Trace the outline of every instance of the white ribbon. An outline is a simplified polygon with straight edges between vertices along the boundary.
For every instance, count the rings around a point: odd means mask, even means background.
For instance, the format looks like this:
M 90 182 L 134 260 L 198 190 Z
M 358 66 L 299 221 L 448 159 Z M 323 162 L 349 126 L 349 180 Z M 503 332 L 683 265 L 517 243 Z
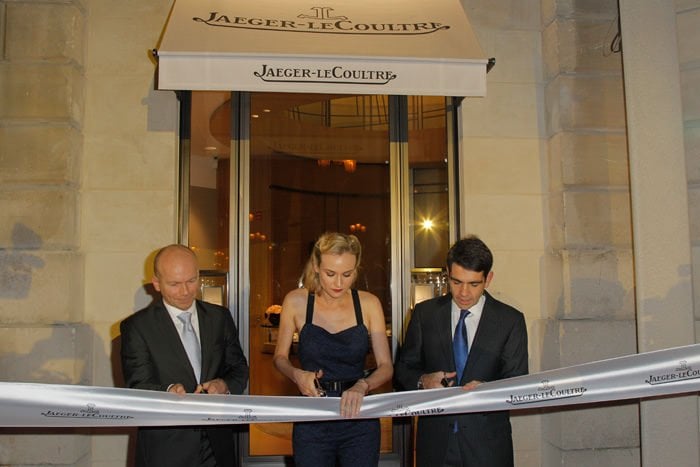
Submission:
M 611 359 L 482 384 L 472 391 L 464 391 L 461 387 L 380 394 L 364 398 L 360 418 L 395 417 L 525 409 L 583 404 L 696 392 L 700 391 L 700 344 L 686 346 Z M 268 396 L 176 394 L 152 391 L 101 387 L 2 382 L 0 386 L 0 427 L 84 427 L 205 425 L 328 420 L 339 418 L 339 398 L 319 398 Z

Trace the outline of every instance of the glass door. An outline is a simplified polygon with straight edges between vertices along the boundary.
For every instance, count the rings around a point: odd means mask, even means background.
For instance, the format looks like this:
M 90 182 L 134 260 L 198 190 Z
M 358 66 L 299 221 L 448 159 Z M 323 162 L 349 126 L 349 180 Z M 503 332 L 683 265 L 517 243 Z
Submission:
M 302 270 L 317 237 L 328 230 L 355 234 L 363 245 L 363 261 L 356 286 L 379 296 L 385 310 L 388 338 L 391 338 L 390 257 L 390 215 L 388 116 L 383 96 L 340 96 L 305 94 L 271 94 L 257 93 L 251 95 L 249 192 L 250 196 L 249 232 L 250 284 L 250 308 L 249 325 L 251 370 L 250 394 L 298 395 L 297 386 L 273 368 L 272 357 L 276 341 L 276 317 L 285 294 L 298 287 Z M 291 424 L 257 424 L 250 427 L 250 455 L 291 455 Z M 383 420 L 382 451 L 392 452 L 391 420 Z M 374 365 L 370 354 L 366 363 L 368 370 Z M 379 391 L 391 391 L 391 383 Z
M 456 150 L 453 139 L 454 109 L 443 97 L 415 97 L 261 93 L 195 92 L 182 95 L 181 240 L 197 252 L 207 277 L 227 277 L 228 304 L 239 326 L 241 341 L 250 363 L 249 394 L 272 395 L 297 395 L 297 387 L 274 369 L 272 363 L 279 306 L 286 293 L 299 286 L 299 279 L 314 240 L 326 230 L 356 234 L 363 246 L 363 262 L 356 287 L 373 292 L 382 302 L 390 346 L 395 352 L 411 306 L 411 270 L 415 268 L 442 268 L 448 244 L 454 238 L 455 186 L 453 179 Z M 282 460 L 291 454 L 291 424 L 251 424 L 242 450 L 245 456 Z M 385 460 L 402 458 L 411 446 L 402 428 L 411 424 L 386 418 L 382 423 L 382 452 Z M 393 391 L 390 382 L 376 392 Z M 368 369 L 374 365 L 370 354 L 366 363 Z

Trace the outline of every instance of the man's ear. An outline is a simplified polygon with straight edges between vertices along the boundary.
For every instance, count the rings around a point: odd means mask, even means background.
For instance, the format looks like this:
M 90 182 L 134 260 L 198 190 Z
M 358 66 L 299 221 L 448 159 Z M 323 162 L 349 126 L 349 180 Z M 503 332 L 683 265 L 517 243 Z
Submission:
M 493 271 L 491 271 L 487 274 L 484 287 L 486 289 L 489 285 L 493 277 Z
M 161 292 L 160 285 L 159 281 L 156 275 L 152 276 L 151 282 L 154 287 L 156 291 Z

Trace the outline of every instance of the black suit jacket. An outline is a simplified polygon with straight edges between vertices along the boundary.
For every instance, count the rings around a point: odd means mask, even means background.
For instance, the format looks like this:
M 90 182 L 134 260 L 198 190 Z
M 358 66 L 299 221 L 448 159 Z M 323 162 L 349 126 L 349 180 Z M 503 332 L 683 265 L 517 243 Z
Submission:
M 447 444 L 456 419 L 460 427 L 458 439 L 468 466 L 513 466 L 513 454 L 511 430 L 508 412 L 492 412 L 455 415 L 419 417 L 416 444 L 417 466 L 422 467 L 440 466 L 444 463 Z M 486 382 L 523 375 L 528 373 L 528 355 L 527 332 L 524 317 L 518 310 L 495 299 L 485 291 L 485 303 L 476 334 L 471 346 L 461 385 L 473 380 Z M 396 384 L 403 390 L 414 390 L 421 375 L 438 371 L 455 371 L 452 343 L 451 306 L 452 296 L 449 294 L 419 303 L 414 309 L 399 356 L 395 365 Z
M 197 381 L 176 328 L 162 301 L 158 300 L 146 308 L 135 313 L 121 323 L 122 346 L 121 351 L 123 373 L 126 385 L 131 388 L 164 391 L 172 384 L 183 383 L 188 393 L 195 390 Z M 189 467 L 198 465 L 199 460 L 202 430 L 206 431 L 218 465 L 222 467 L 238 465 L 233 430 L 229 427 L 179 427 L 175 428 L 139 428 L 136 466 L 162 467 Z M 223 378 L 232 394 L 241 394 L 246 387 L 248 376 L 248 365 L 239 343 L 237 330 L 230 313 L 226 308 L 204 302 L 196 301 L 202 353 L 202 372 L 200 381 L 204 382 L 217 378 Z

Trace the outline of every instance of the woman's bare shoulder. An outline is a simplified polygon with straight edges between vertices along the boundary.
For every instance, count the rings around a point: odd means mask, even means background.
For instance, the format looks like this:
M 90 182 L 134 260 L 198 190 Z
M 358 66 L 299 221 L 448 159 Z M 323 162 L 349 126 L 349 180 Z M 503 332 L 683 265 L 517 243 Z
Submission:
M 284 299 L 283 304 L 283 312 L 287 309 L 294 310 L 300 309 L 304 309 L 308 300 L 308 290 L 304 288 L 299 288 L 288 292 Z
M 377 308 L 381 310 L 381 303 L 375 295 L 371 293 L 366 291 L 358 290 L 358 294 L 361 304 L 363 308 L 368 307 Z

